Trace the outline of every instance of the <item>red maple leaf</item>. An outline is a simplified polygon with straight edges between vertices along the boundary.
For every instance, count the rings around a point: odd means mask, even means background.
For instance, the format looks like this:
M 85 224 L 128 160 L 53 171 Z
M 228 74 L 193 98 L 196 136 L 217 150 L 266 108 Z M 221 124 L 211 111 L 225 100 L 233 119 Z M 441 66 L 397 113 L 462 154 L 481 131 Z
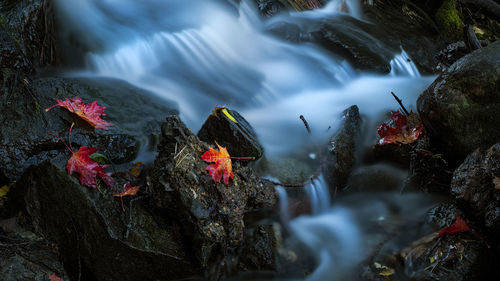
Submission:
M 108 127 L 114 125 L 101 119 L 101 115 L 102 116 L 106 115 L 105 110 L 106 106 L 99 106 L 96 100 L 89 104 L 84 104 L 80 97 L 76 97 L 69 99 L 67 98 L 63 101 L 56 99 L 57 104 L 53 105 L 45 110 L 48 111 L 56 106 L 60 106 L 65 108 L 71 112 L 76 114 L 80 117 L 86 121 L 96 129 L 108 129 Z
M 79 179 L 81 184 L 85 186 L 96 188 L 96 178 L 97 176 L 102 179 L 105 184 L 110 187 L 114 185 L 114 180 L 111 176 L 111 174 L 104 171 L 107 165 L 101 165 L 96 162 L 89 157 L 93 154 L 100 149 L 83 146 L 75 153 L 73 153 L 72 157 L 68 160 L 67 165 L 67 170 L 70 175 L 76 172 L 80 175 Z
M 124 183 L 124 191 L 118 194 L 113 194 L 113 196 L 118 197 L 131 196 L 135 196 L 139 190 L 140 188 L 140 186 L 132 186 L 128 181 L 125 185 Z
M 469 231 L 470 229 L 466 222 L 457 214 L 456 213 L 456 218 L 454 223 L 448 227 L 444 228 L 439 231 L 438 237 L 441 237 L 442 235 L 446 235 L 464 232 Z
M 218 151 L 210 147 L 209 146 L 209 150 L 204 153 L 201 157 L 201 159 L 207 162 L 216 162 L 205 168 L 216 182 L 220 182 L 221 178 L 224 177 L 224 183 L 228 184 L 230 176 L 234 181 L 234 175 L 232 171 L 231 159 L 225 147 L 221 147 L 218 143 L 217 145 L 220 151 Z
M 420 124 L 413 128 L 409 128 L 407 124 L 407 117 L 398 111 L 391 115 L 391 120 L 393 121 L 394 127 L 389 126 L 388 124 L 384 123 L 377 128 L 378 133 L 380 137 L 379 144 L 380 145 L 391 143 L 402 144 L 408 144 L 412 143 L 417 140 L 419 136 L 423 130 L 423 126 L 424 125 Z
M 125 185 L 124 183 L 124 191 L 118 194 L 113 194 L 113 196 L 118 197 L 120 197 L 122 209 L 125 213 L 125 210 L 123 202 L 123 197 L 126 196 L 135 196 L 139 190 L 140 188 L 140 186 L 132 186 L 128 181 Z
M 49 275 L 49 281 L 65 281 L 62 278 L 58 276 L 54 273 L 53 273 Z
M 71 145 L 71 133 L 74 123 L 73 123 L 70 128 L 68 140 L 68 144 L 65 143 L 61 138 L 54 134 L 48 133 L 58 138 L 67 148 L 72 154 L 72 157 L 68 161 L 66 167 L 67 171 L 70 175 L 76 172 L 81 176 L 79 178 L 81 186 L 82 185 L 90 187 L 97 188 L 96 176 L 100 177 L 106 185 L 110 187 L 114 185 L 114 180 L 111 176 L 111 174 L 104 171 L 107 165 L 101 165 L 96 162 L 90 158 L 90 154 L 91 155 L 100 149 L 84 146 L 80 147 L 78 151 L 75 153 Z

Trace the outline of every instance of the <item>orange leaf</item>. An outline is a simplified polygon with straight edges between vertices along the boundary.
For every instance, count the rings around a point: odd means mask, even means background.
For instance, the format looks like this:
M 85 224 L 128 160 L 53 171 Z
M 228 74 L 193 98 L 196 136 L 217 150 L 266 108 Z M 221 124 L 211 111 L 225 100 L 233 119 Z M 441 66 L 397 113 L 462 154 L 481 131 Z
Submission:
M 64 281 L 63 279 L 58 276 L 54 273 L 53 273 L 49 275 L 49 281 Z
M 495 189 L 500 190 L 500 178 L 498 177 L 494 177 L 493 181 L 494 187 Z
M 48 111 L 56 106 L 60 106 L 65 108 L 71 112 L 76 114 L 80 117 L 86 121 L 96 129 L 106 129 L 113 124 L 105 121 L 101 119 L 101 114 L 102 116 L 106 115 L 104 106 L 99 106 L 96 101 L 89 104 L 84 104 L 80 97 L 76 97 L 69 99 L 67 98 L 63 101 L 56 99 L 57 104 L 53 105 L 45 110 Z
M 136 162 L 134 166 L 130 168 L 128 172 L 131 176 L 135 177 L 139 177 L 139 176 L 141 172 L 141 167 L 143 163 L 141 162 Z
M 125 184 L 124 185 L 124 191 L 118 194 L 113 194 L 113 196 L 118 197 L 131 196 L 135 196 L 138 192 L 140 188 L 140 186 L 132 186 L 129 182 Z
M 212 177 L 216 182 L 220 182 L 222 177 L 224 178 L 224 183 L 228 184 L 230 176 L 234 181 L 234 175 L 232 171 L 231 159 L 225 147 L 221 147 L 218 143 L 217 145 L 220 151 L 218 151 L 210 147 L 209 146 L 209 150 L 204 153 L 201 157 L 201 159 L 207 162 L 214 162 L 214 164 L 209 165 L 206 169 Z
M 96 177 L 99 176 L 107 186 L 113 186 L 114 180 L 111 176 L 111 174 L 104 171 L 107 165 L 101 165 L 96 162 L 89 157 L 99 149 L 83 146 L 75 153 L 73 153 L 72 157 L 68 160 L 66 168 L 70 175 L 76 172 L 80 175 L 79 179 L 81 184 L 85 186 L 96 188 Z
M 469 231 L 470 229 L 466 222 L 457 214 L 456 213 L 456 218 L 455 222 L 451 225 L 447 227 L 440 230 L 439 233 L 438 237 L 443 236 L 441 235 L 446 235 L 464 232 Z
M 394 123 L 394 127 L 389 126 L 388 124 L 384 123 L 377 128 L 378 133 L 380 137 L 379 144 L 380 145 L 391 143 L 402 144 L 408 144 L 412 143 L 417 140 L 419 136 L 423 130 L 423 125 L 421 124 L 413 128 L 408 128 L 407 121 L 407 117 L 399 112 L 396 112 L 391 115 L 391 119 Z

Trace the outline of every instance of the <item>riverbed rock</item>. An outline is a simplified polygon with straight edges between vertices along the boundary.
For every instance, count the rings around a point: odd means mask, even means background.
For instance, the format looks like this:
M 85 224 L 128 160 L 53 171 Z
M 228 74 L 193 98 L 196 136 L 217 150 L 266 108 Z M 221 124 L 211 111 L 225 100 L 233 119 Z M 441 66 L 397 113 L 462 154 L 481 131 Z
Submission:
M 14 234 L 3 236 L 0 239 L 0 280 L 7 281 L 17 281 L 28 280 L 43 281 L 48 280 L 50 275 L 54 274 L 67 281 L 68 275 L 65 271 L 63 266 L 59 260 L 59 251 L 56 245 L 28 231 L 20 231 Z
M 147 91 L 141 90 L 121 80 L 98 78 L 39 78 L 32 81 L 18 76 L 16 88 L 3 88 L 0 97 L 0 120 L 2 127 L 0 134 L 0 178 L 4 178 L 8 182 L 16 180 L 28 166 L 40 163 L 61 153 L 69 153 L 61 142 L 48 133 L 55 134 L 67 141 L 70 125 L 75 122 L 71 138 L 73 147 L 77 148 L 83 145 L 100 148 L 101 153 L 105 154 L 113 163 L 117 164 L 133 160 L 136 156 L 141 145 L 146 143 L 154 134 L 158 135 L 160 131 L 160 123 L 166 115 L 177 113 L 176 107 L 173 103 L 159 99 Z M 103 119 L 114 124 L 107 130 L 95 130 L 79 117 L 60 107 L 53 108 L 47 113 L 45 109 L 56 103 L 54 99 L 72 98 L 76 96 L 81 97 L 86 104 L 97 99 L 99 105 L 106 106 L 106 115 Z
M 255 159 L 259 159 L 263 154 L 264 150 L 258 139 L 256 134 L 253 128 L 237 111 L 219 107 L 213 110 L 215 111 L 206 120 L 199 131 L 197 135 L 199 139 L 215 146 L 215 143 L 227 148 L 229 155 L 237 157 L 255 157 Z
M 402 273 L 411 280 L 420 281 L 443 280 L 457 280 L 462 281 L 485 280 L 495 280 L 496 276 L 492 273 L 496 270 L 491 258 L 492 254 L 488 248 L 487 244 L 483 241 L 466 232 L 453 235 L 446 235 L 438 238 L 436 233 L 425 236 L 414 242 L 408 247 L 400 252 L 398 257 L 403 263 Z
M 24 56 L 24 62 L 17 62 L 16 65 L 31 68 L 29 72 L 33 71 L 35 67 L 53 66 L 58 63 L 58 56 L 56 44 L 56 29 L 54 21 L 54 16 L 51 1 L 37 0 L 25 0 L 17 1 L 8 0 L 0 2 L 0 36 L 2 39 L 2 43 L 0 43 L 1 57 L 9 53 L 13 54 L 20 53 Z M 6 37 L 9 44 L 4 44 Z M 4 61 L 2 60 L 0 65 L 4 66 Z
M 205 278 L 212 280 L 218 278 L 231 267 L 231 253 L 243 245 L 245 227 L 244 220 L 245 214 L 251 210 L 271 210 L 275 208 L 277 198 L 272 184 L 260 180 L 249 167 L 245 167 L 237 161 L 232 161 L 234 180 L 230 179 L 228 184 L 218 183 L 213 180 L 206 169 L 209 164 L 201 160 L 201 155 L 208 150 L 208 145 L 197 138 L 182 122 L 177 116 L 170 116 L 162 126 L 161 141 L 159 147 L 159 154 L 155 162 L 152 179 L 153 196 L 156 207 L 164 210 L 164 220 L 169 221 L 174 221 L 181 225 L 181 231 L 186 239 L 192 242 L 191 246 L 196 260 L 205 273 Z
M 55 162 L 46 162 L 29 167 L 10 192 L 10 203 L 17 207 L 25 205 L 25 212 L 33 225 L 34 231 L 54 241 L 59 247 L 66 268 L 72 279 L 77 280 L 81 268 L 82 280 L 166 280 L 187 278 L 199 274 L 198 268 L 192 262 L 187 250 L 189 246 L 178 231 L 179 226 L 175 224 L 166 224 L 149 212 L 144 201 L 138 200 L 132 205 L 126 204 L 126 212 L 122 211 L 120 201 L 109 194 L 103 195 L 95 190 L 81 186 L 75 177 L 68 175 L 61 163 Z
M 342 190 L 345 186 L 350 175 L 351 174 L 356 163 L 356 146 L 361 130 L 362 121 L 360 116 L 358 107 L 355 104 L 344 111 L 341 115 L 343 122 L 336 134 L 329 140 L 327 150 L 325 164 L 322 168 L 323 174 L 331 190 Z
M 500 144 L 497 143 L 485 151 L 481 150 L 476 150 L 467 157 L 463 164 L 458 167 L 454 172 L 451 184 L 451 192 L 457 202 L 482 224 L 490 233 L 496 237 L 500 234 L 500 190 L 496 189 L 493 181 L 494 177 L 500 177 Z
M 459 163 L 471 152 L 480 147 L 486 148 L 500 140 L 500 131 L 497 126 L 500 122 L 500 72 L 500 41 L 497 41 L 464 57 L 456 62 L 445 72 L 440 75 L 418 99 L 417 108 L 427 132 L 431 137 L 431 142 L 439 148 L 455 163 Z

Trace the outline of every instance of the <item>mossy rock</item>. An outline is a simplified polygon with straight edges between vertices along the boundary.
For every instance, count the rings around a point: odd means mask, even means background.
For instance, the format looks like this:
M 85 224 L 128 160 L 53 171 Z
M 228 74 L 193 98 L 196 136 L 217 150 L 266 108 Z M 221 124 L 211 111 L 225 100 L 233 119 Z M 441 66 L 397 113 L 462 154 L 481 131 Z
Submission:
M 462 31 L 464 24 L 461 18 L 460 12 L 457 9 L 457 5 L 455 0 L 445 0 L 441 6 L 437 11 L 435 17 L 436 22 L 445 40 L 451 42 L 459 40 L 462 36 Z
M 453 162 L 458 163 L 464 159 L 467 155 L 479 147 L 487 148 L 500 140 L 500 131 L 497 126 L 500 122 L 500 40 L 484 48 L 477 50 L 455 62 L 447 71 L 440 75 L 418 99 L 417 105 L 420 116 L 433 143 L 442 149 Z

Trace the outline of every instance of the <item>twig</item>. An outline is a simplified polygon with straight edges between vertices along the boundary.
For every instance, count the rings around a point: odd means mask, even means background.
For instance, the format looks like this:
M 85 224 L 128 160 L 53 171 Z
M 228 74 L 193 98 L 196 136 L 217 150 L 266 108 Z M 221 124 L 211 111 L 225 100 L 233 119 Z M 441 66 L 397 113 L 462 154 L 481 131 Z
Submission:
M 404 112 L 406 116 L 409 116 L 410 115 L 408 111 L 407 111 L 405 107 L 402 103 L 402 100 L 397 97 L 395 93 L 391 91 L 392 96 L 394 97 Z
M 305 116 L 301 115 L 299 117 L 302 121 L 303 122 L 306 129 L 309 135 L 310 133 L 311 135 L 311 131 L 308 123 L 304 117 Z
M 151 195 L 144 195 L 146 196 L 137 197 L 133 199 L 130 200 L 129 205 L 129 221 L 127 227 L 126 236 L 125 234 L 125 239 L 128 239 L 130 232 L 130 231 L 132 227 L 132 205 L 134 201 L 143 199 L 148 197 Z

